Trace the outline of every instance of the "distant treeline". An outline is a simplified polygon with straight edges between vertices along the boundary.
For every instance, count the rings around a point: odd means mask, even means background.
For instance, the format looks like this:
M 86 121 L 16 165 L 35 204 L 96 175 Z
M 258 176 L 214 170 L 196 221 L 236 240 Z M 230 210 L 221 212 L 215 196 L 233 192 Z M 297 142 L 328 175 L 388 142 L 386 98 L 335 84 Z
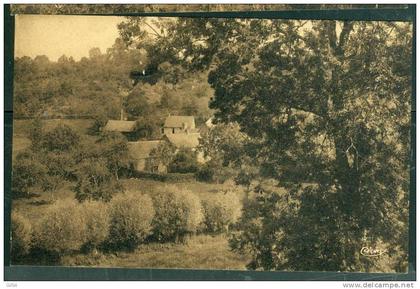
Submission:
M 169 114 L 183 114 L 194 115 L 200 120 L 208 117 L 212 114 L 208 108 L 208 102 L 212 94 L 212 90 L 207 83 L 206 74 L 199 74 L 179 82 L 175 85 L 160 81 L 152 85 L 140 82 L 135 87 L 130 77 L 130 72 L 143 69 L 142 64 L 147 62 L 147 57 L 139 49 L 128 49 L 121 40 L 117 39 L 113 47 L 102 53 L 99 48 L 92 48 L 89 53 L 89 57 L 84 57 L 77 61 L 70 57 L 63 55 L 56 61 L 49 60 L 47 56 L 43 55 L 32 58 L 26 56 L 15 59 L 14 68 L 14 118 L 98 118 L 119 119 L 122 106 L 126 112 L 125 117 L 132 119 L 148 116 L 161 116 Z
M 44 115 L 37 117 L 40 119 L 46 120 L 51 119 L 51 120 L 60 119 L 83 119 L 90 120 L 95 119 L 96 115 L 77 115 L 79 114 L 71 115 L 59 115 L 61 114 L 56 115 L 52 114 L 53 115 Z M 28 119 L 26 120 L 34 119 L 34 117 L 33 115 L 29 115 L 25 116 L 20 115 L 19 117 L 13 117 L 17 119 L 23 120 Z

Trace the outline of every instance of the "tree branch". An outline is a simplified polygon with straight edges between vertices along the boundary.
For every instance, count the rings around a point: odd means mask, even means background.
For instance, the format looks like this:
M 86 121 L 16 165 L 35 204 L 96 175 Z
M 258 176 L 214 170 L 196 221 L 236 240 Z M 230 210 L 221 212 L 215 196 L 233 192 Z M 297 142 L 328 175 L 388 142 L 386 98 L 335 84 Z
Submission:
M 351 22 L 345 21 L 347 22 L 344 22 L 343 28 L 340 34 L 338 47 L 337 47 L 339 51 L 337 51 L 338 53 L 342 55 L 344 51 L 344 49 L 343 49 L 345 45 L 348 40 L 350 32 L 351 32 L 353 27 L 353 23 Z
M 149 27 L 154 33 L 158 38 L 162 38 L 163 36 L 159 33 L 149 24 L 145 21 L 146 22 L 142 22 Z
M 326 29 L 329 42 L 331 48 L 335 51 L 336 51 L 337 47 L 336 30 L 335 32 L 336 26 L 336 22 L 334 21 L 328 21 L 326 24 Z

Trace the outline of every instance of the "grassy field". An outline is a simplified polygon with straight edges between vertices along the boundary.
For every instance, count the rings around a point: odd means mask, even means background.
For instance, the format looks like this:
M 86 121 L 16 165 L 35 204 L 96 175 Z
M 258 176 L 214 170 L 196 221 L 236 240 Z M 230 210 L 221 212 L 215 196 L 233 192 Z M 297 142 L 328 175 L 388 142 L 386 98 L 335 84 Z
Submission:
M 208 195 L 214 193 L 222 191 L 231 190 L 235 191 L 241 196 L 243 193 L 243 187 L 235 186 L 229 183 L 221 184 L 206 183 L 202 182 L 194 181 L 182 181 L 174 183 L 170 183 L 157 181 L 148 179 L 140 179 L 132 178 L 130 179 L 123 179 L 121 180 L 124 186 L 127 191 L 142 192 L 152 194 L 163 190 L 165 186 L 171 185 L 190 191 L 196 194 L 200 199 L 204 198 Z
M 118 252 L 108 253 L 100 252 L 87 254 L 75 253 L 62 256 L 60 265 L 67 266 L 125 267 L 148 268 L 185 268 L 208 269 L 244 269 L 250 258 L 230 251 L 227 235 L 222 234 L 217 235 L 201 235 L 191 236 L 185 243 L 152 243 L 140 245 L 134 252 Z M 56 200 L 63 199 L 74 200 L 73 183 L 65 182 L 61 188 L 53 193 L 33 193 L 30 198 L 22 198 L 13 200 L 12 209 L 17 211 L 26 217 L 33 223 L 43 216 L 44 211 Z M 145 179 L 122 179 L 123 187 L 129 191 L 151 194 L 161 191 L 168 183 Z M 172 185 L 189 190 L 203 199 L 213 193 L 223 190 L 231 189 L 231 185 L 225 184 L 210 184 L 198 182 L 179 182 Z M 242 190 L 236 189 L 237 193 L 243 195 Z M 30 263 L 38 264 L 36 260 L 31 260 Z
M 30 198 L 20 198 L 12 200 L 12 210 L 16 211 L 18 212 L 32 221 L 36 221 L 37 219 L 41 218 L 45 210 L 54 202 L 59 199 L 62 200 L 75 200 L 75 194 L 71 188 L 75 185 L 71 183 L 63 181 L 62 185 L 57 191 L 50 193 L 42 192 L 38 193 L 37 190 L 30 194 Z
M 141 245 L 133 252 L 116 252 L 107 254 L 103 253 L 77 254 L 64 256 L 61 261 L 63 266 L 84 266 L 107 267 L 126 267 L 149 268 L 206 269 L 227 269 L 246 270 L 246 265 L 251 259 L 247 256 L 243 256 L 230 251 L 226 235 L 198 235 L 192 237 L 182 244 L 170 243 L 161 244 L 159 243 L 153 243 Z

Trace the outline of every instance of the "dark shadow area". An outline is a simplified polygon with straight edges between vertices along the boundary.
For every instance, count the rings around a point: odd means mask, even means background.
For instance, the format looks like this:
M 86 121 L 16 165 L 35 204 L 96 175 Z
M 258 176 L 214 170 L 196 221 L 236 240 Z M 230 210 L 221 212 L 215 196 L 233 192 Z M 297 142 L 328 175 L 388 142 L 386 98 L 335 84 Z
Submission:
M 31 193 L 17 192 L 13 192 L 12 197 L 12 199 L 27 199 L 36 198 L 41 196 L 41 194 L 37 193 L 29 192 Z

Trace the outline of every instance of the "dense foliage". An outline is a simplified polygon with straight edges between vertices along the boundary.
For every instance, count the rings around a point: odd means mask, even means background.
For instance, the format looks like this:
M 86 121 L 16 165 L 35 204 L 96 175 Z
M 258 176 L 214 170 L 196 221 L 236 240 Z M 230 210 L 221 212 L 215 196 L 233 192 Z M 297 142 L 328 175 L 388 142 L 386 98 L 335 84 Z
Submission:
M 21 153 L 23 154 L 18 155 L 16 163 L 12 166 L 12 189 L 15 195 L 19 195 L 21 194 L 28 195 L 31 189 L 36 186 L 42 184 L 45 179 L 47 169 L 44 165 L 34 158 L 32 154 Z
M 106 202 L 111 200 L 114 195 L 123 191 L 123 189 L 121 185 L 115 178 L 107 168 L 106 163 L 104 159 L 98 159 L 94 162 L 91 160 L 84 160 L 78 165 L 77 174 L 77 182 L 75 188 L 75 197 L 79 202 L 95 200 L 105 201 Z
M 299 270 L 370 270 L 372 261 L 360 258 L 359 250 L 366 236 L 378 244 L 383 242 L 389 251 L 398 244 L 404 247 L 399 259 L 406 259 L 407 249 L 408 207 L 412 26 L 408 23 L 378 22 L 261 20 L 257 19 L 204 19 L 180 18 L 175 21 L 161 21 L 158 26 L 161 32 L 152 34 L 142 30 L 144 19 L 131 17 L 120 28 L 127 44 L 147 50 L 150 60 L 149 66 L 158 67 L 163 63 L 171 63 L 173 71 L 185 71 L 186 75 L 200 71 L 208 71 L 208 81 L 215 93 L 209 107 L 215 110 L 215 122 L 237 123 L 248 140 L 242 153 L 244 161 L 259 169 L 256 173 L 239 163 L 240 168 L 250 171 L 237 180 L 244 180 L 261 195 L 242 220 L 242 233 L 232 245 L 235 250 L 249 249 L 253 254 L 252 268 Z M 269 178 L 288 189 L 288 194 L 280 197 L 272 191 L 250 184 Z M 145 38 L 153 40 L 153 44 L 141 42 Z M 311 186 L 303 186 L 308 179 L 312 182 Z
M 112 55 L 111 49 L 108 54 L 98 54 L 92 53 L 90 58 L 83 58 L 79 61 L 63 56 L 55 62 L 50 61 L 46 56 L 38 56 L 33 59 L 26 56 L 15 59 L 14 72 L 14 109 L 15 117 L 32 117 L 36 116 L 51 117 L 91 117 L 104 112 L 109 116 L 118 117 L 119 113 L 118 107 L 120 102 L 120 95 L 132 85 L 127 77 L 132 60 L 124 62 L 123 58 L 116 60 Z
M 26 56 L 14 59 L 14 118 L 87 118 L 96 119 L 91 129 L 91 134 L 97 134 L 104 125 L 107 119 L 119 119 L 122 107 L 125 111 L 124 116 L 132 120 L 138 120 L 137 132 L 139 138 L 152 139 L 160 135 L 160 128 L 167 114 L 195 115 L 198 123 L 202 123 L 212 115 L 208 105 L 213 89 L 203 80 L 207 77 L 204 72 L 175 85 L 159 81 L 152 86 L 145 81 L 139 81 L 131 77 L 132 73 L 142 71 L 148 61 L 144 51 L 135 49 L 126 45 L 119 37 L 113 46 L 103 53 L 97 48 L 92 48 L 88 57 L 84 57 L 78 61 L 64 55 L 56 61 L 49 60 L 45 55 L 32 58 Z M 39 130 L 35 129 L 32 133 L 36 139 Z M 187 92 L 189 98 L 184 97 Z
M 199 140 L 199 150 L 203 153 L 206 163 L 200 167 L 197 173 L 197 178 L 202 181 L 222 183 L 237 176 L 237 171 L 241 171 L 252 168 L 255 165 L 244 154 L 244 152 L 247 140 L 247 136 L 240 131 L 240 126 L 236 123 L 222 124 L 218 123 L 203 131 Z M 244 184 L 244 182 L 239 182 L 240 184 Z
M 153 168 L 153 166 L 157 166 L 161 164 L 165 166 L 167 168 L 172 161 L 174 157 L 176 149 L 173 145 L 168 142 L 162 142 L 155 148 L 150 152 L 151 159 L 150 160 L 150 164 Z
M 195 173 L 198 169 L 197 152 L 190 150 L 192 149 L 186 148 L 180 148 L 174 155 L 170 163 L 169 164 L 168 171 L 172 173 Z
M 106 164 L 106 168 L 113 174 L 116 179 L 118 179 L 120 173 L 129 167 L 129 157 L 128 153 L 127 140 L 124 136 L 119 133 L 113 132 L 103 132 L 99 137 L 95 144 L 99 152 L 99 156 L 105 160 Z
M 66 125 L 59 125 L 52 130 L 46 133 L 43 137 L 43 148 L 48 151 L 67 151 L 78 144 L 80 137 L 73 129 Z
M 123 191 L 118 179 L 120 175 L 125 174 L 129 167 L 127 141 L 120 133 L 101 133 L 95 139 L 84 135 L 80 135 L 73 129 L 66 125 L 60 124 L 46 131 L 41 120 L 36 120 L 31 123 L 30 132 L 31 147 L 17 154 L 13 164 L 13 191 L 18 196 L 22 194 L 27 195 L 36 188 L 53 193 L 63 181 L 76 181 L 74 188 L 76 199 L 81 202 L 87 200 L 98 200 L 109 201 L 114 194 Z

